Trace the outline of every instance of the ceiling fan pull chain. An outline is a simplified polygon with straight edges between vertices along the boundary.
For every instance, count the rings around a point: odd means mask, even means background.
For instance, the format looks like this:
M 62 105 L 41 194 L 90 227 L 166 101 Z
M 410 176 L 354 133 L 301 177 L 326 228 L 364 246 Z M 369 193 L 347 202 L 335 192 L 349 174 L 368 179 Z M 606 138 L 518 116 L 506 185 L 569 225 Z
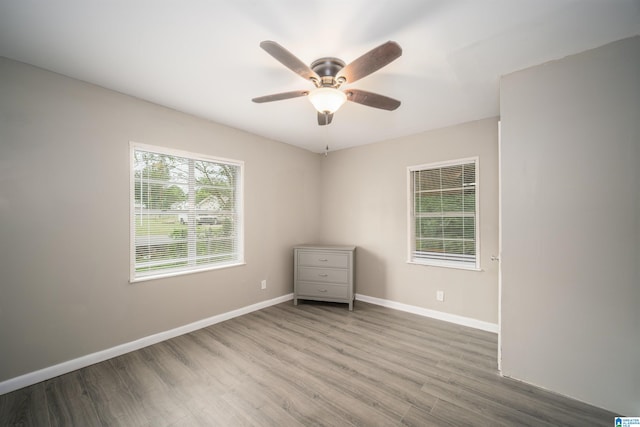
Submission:
M 328 155 L 329 147 L 328 143 L 329 139 L 329 131 L 328 127 L 329 126 L 325 127 L 325 138 L 327 142 L 326 141 L 325 153 L 325 157 L 329 156 Z M 329 113 L 327 112 L 325 112 L 325 123 L 327 123 L 328 125 Z

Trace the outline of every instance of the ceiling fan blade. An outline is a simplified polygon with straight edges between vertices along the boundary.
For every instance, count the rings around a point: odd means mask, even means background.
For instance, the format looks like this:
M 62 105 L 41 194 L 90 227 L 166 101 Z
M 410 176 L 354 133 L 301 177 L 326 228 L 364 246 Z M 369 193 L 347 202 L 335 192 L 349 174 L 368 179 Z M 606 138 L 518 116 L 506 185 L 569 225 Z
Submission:
M 290 92 L 286 92 L 258 97 L 252 99 L 252 101 L 256 103 L 260 103 L 276 101 L 282 100 L 299 97 L 308 95 L 309 91 L 292 91 Z
M 341 77 L 345 79 L 347 83 L 352 83 L 382 68 L 402 55 L 402 49 L 396 42 L 388 41 L 361 56 L 341 69 L 337 76 L 339 80 Z
M 320 81 L 318 74 L 294 55 L 276 42 L 267 40 L 260 43 L 260 47 L 281 63 L 294 72 L 307 80 L 313 80 Z
M 333 115 L 333 113 L 325 113 L 319 112 L 317 113 L 318 125 L 322 126 L 322 125 L 329 125 L 332 121 Z
M 397 109 L 401 104 L 401 102 L 395 99 L 389 97 L 374 93 L 356 89 L 350 89 L 345 91 L 347 96 L 347 100 L 371 107 L 391 111 Z

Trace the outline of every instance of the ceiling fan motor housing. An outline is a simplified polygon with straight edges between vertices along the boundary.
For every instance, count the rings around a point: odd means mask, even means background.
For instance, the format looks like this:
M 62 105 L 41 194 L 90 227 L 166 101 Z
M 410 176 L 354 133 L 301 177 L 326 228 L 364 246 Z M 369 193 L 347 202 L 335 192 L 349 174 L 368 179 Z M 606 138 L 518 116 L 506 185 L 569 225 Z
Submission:
M 310 68 L 321 78 L 321 82 L 318 82 L 320 87 L 336 87 L 343 82 L 338 82 L 335 78 L 337 74 L 345 65 L 344 61 L 337 58 L 330 57 L 326 57 L 315 60 L 312 64 Z

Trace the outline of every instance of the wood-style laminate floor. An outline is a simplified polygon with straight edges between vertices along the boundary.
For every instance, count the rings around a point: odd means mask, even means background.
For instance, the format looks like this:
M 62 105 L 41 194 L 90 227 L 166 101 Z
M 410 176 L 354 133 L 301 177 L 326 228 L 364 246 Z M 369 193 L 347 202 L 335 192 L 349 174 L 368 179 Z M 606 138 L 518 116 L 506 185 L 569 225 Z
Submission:
M 496 364 L 497 335 L 360 302 L 349 312 L 344 304 L 302 302 L 296 307 L 287 302 L 227 321 L 10 393 L 0 396 L 0 426 L 304 426 L 315 425 L 338 426 L 478 426 L 613 425 L 614 414 L 525 384 L 499 377 Z

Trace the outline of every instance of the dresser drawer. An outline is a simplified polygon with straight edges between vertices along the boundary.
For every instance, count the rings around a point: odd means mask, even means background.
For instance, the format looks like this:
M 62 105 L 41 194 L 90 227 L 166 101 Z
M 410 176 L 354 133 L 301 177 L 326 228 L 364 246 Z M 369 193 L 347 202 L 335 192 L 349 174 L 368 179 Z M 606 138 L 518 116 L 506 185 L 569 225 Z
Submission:
M 337 253 L 314 251 L 300 251 L 298 255 L 298 264 L 302 266 L 327 267 L 340 268 L 349 268 L 349 255 L 346 253 Z
M 298 267 L 298 275 L 297 279 L 301 281 L 309 281 L 348 284 L 349 273 L 347 269 L 343 269 L 315 268 L 316 267 Z
M 311 283 L 299 282 L 297 291 L 300 297 L 305 297 L 334 298 L 343 299 L 348 298 L 348 290 L 347 286 L 325 284 Z

